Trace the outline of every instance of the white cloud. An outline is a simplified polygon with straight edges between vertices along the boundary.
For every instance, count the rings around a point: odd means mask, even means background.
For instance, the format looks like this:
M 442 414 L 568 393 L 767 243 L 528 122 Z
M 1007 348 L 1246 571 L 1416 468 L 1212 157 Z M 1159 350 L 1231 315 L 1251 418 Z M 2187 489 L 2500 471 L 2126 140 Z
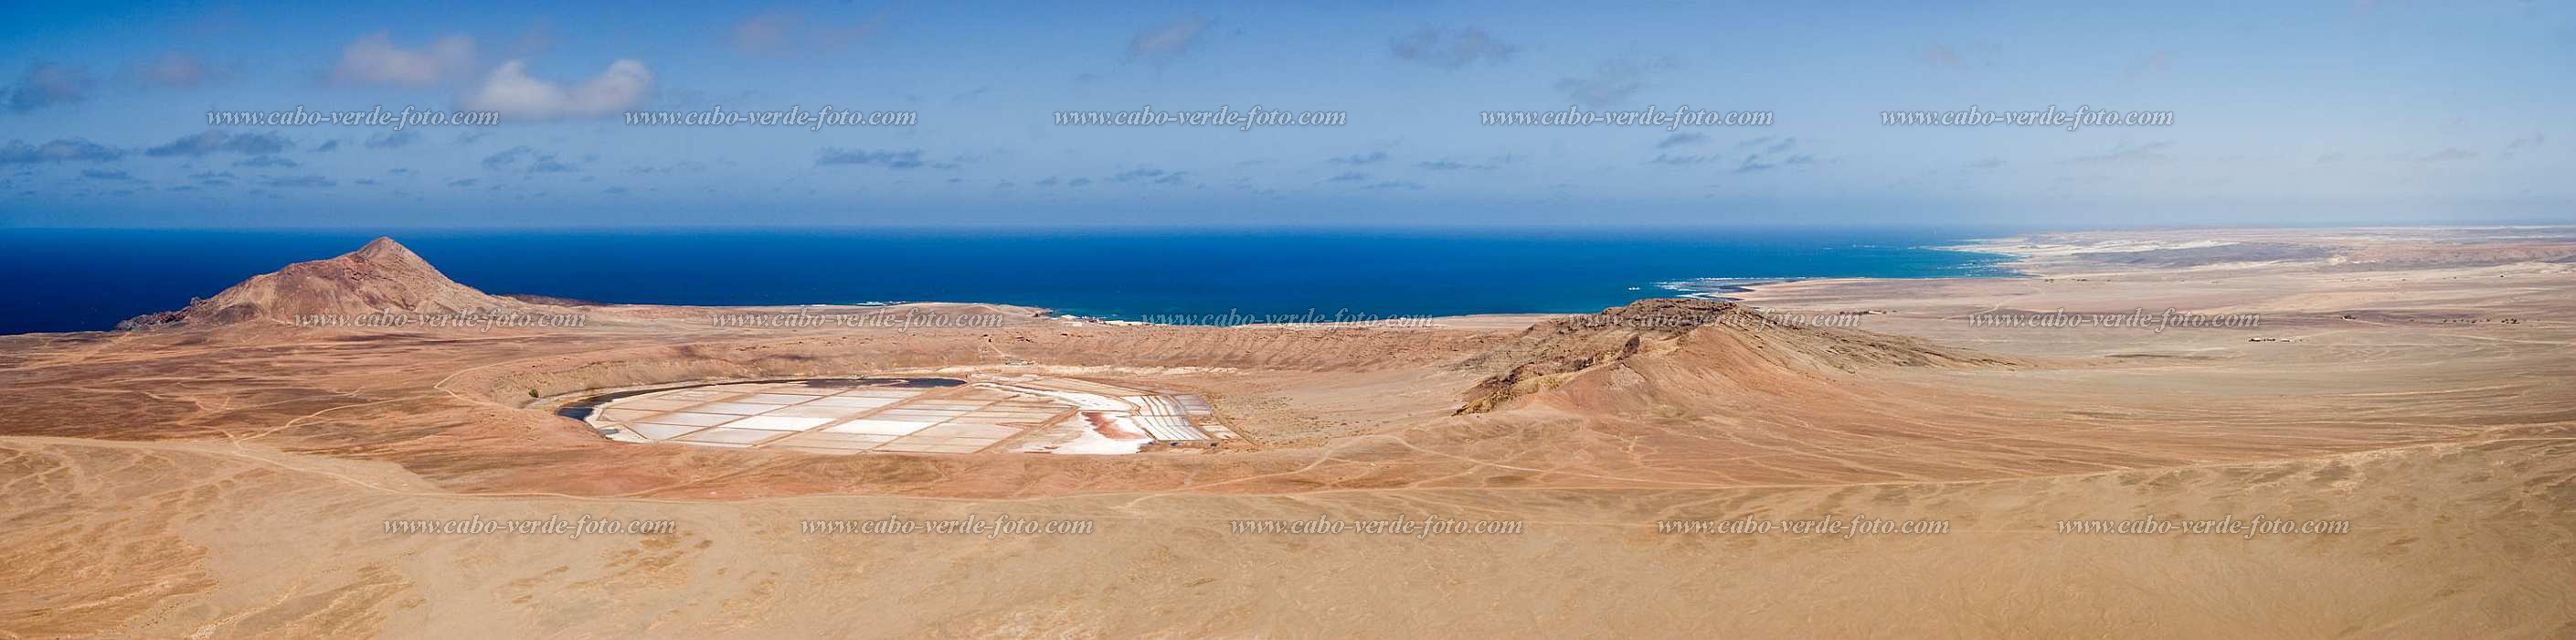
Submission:
M 333 82 L 345 84 L 384 84 L 415 87 L 433 86 L 466 76 L 474 66 L 477 55 L 474 38 L 459 34 L 442 37 L 424 50 L 405 50 L 395 46 L 387 32 L 378 32 L 360 38 L 345 47 L 342 58 L 330 74 Z
M 1520 47 L 1496 40 L 1480 29 L 1472 27 L 1453 31 L 1429 27 L 1424 27 L 1409 36 L 1393 40 L 1390 44 L 1391 52 L 1399 58 L 1451 69 L 1457 69 L 1482 60 L 1492 65 L 1507 61 Z
M 469 88 L 459 100 L 459 106 L 467 110 L 499 112 L 505 120 L 539 120 L 610 115 L 626 110 L 650 97 L 655 88 L 655 76 L 643 63 L 629 59 L 620 59 L 613 62 L 599 75 L 568 86 L 528 76 L 524 61 L 512 60 L 493 70 L 476 86 Z
M 792 53 L 793 34 L 799 19 L 794 15 L 777 12 L 767 12 L 750 17 L 737 25 L 731 33 L 732 45 L 746 54 L 769 56 L 786 56 Z
M 16 86 L 0 93 L 0 102 L 11 112 L 25 112 L 49 106 L 79 102 L 86 98 L 93 83 L 84 68 L 39 62 L 29 64 Z
M 1649 79 L 1660 72 L 1678 67 L 1679 63 L 1669 56 L 1648 59 L 1628 58 L 1611 59 L 1600 63 L 1589 76 L 1562 78 L 1553 86 L 1572 100 L 1587 107 L 1602 108 L 1624 105 L 1628 100 L 1651 85 Z
M 146 62 L 130 64 L 123 74 L 134 83 L 147 87 L 183 89 L 193 88 L 220 80 L 228 74 L 228 70 L 214 67 L 198 57 L 184 53 L 172 51 Z
M 1156 64 L 1166 63 L 1186 55 L 1210 21 L 1195 14 L 1183 16 L 1166 25 L 1141 32 L 1132 37 L 1128 49 L 1129 58 Z
M 733 28 L 729 36 L 730 43 L 738 52 L 748 55 L 784 58 L 817 51 L 824 52 L 837 51 L 874 34 L 879 28 L 874 22 L 844 26 L 827 26 L 800 14 L 771 11 L 750 16 Z

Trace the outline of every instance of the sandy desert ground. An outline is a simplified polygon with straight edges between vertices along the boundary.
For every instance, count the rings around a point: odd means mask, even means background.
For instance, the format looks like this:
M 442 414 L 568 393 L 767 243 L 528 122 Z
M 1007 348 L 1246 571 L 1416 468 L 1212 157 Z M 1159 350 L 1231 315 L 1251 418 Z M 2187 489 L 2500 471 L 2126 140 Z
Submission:
M 992 304 L 720 309 L 609 305 L 472 291 L 389 240 L 331 260 L 297 264 L 120 331 L 0 338 L 0 637 L 1478 637 L 2576 637 L 2576 229 L 2486 228 L 2124 231 L 2007 238 L 1974 248 L 2016 255 L 2023 278 L 1802 281 L 1759 286 L 1736 302 L 1655 299 L 1589 316 L 1483 316 L 1412 326 L 1187 327 L 1101 323 Z M 1240 440 L 1119 455 L 872 452 L 856 455 L 617 442 L 551 409 L 603 391 L 716 381 L 893 376 L 1086 380 L 1202 396 Z M 1003 517 L 1089 523 L 1088 533 L 987 535 L 812 533 L 808 522 Z M 1518 522 L 1517 534 L 1399 535 L 1238 532 L 1238 521 L 1399 518 Z M 399 532 L 391 522 L 582 519 L 671 522 L 661 533 Z M 2336 533 L 2069 533 L 2065 521 L 2245 521 L 2255 518 L 2335 524 Z M 328 318 L 483 311 L 580 320 L 577 326 L 361 326 Z M 1855 518 L 1930 524 L 1940 532 L 1705 532 L 1709 524 Z M 726 324 L 712 317 L 834 317 L 834 322 Z

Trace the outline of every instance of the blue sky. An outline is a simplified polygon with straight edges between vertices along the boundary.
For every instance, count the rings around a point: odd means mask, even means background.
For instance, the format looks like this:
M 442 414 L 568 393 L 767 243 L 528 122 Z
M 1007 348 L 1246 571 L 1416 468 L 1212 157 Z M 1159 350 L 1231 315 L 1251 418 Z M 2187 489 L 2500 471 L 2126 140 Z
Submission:
M 2576 10 L 2540 2 L 2379 2 L 2299 3 L 1619 3 L 894 3 L 791 5 L 441 2 L 372 5 L 38 3 L 13 7 L 0 42 L 0 226 L 366 226 L 1035 225 L 2022 224 L 2054 226 L 2372 222 L 2570 221 L 2576 176 Z M 844 108 L 917 112 L 910 127 L 626 127 L 620 112 L 720 106 L 733 110 Z M 2170 127 L 1885 127 L 1881 111 L 1968 109 L 2094 108 L 2173 112 Z M 1247 108 L 1344 111 L 1342 127 L 1057 127 L 1054 111 Z M 206 111 L 460 109 L 505 104 L 502 123 L 489 127 L 209 126 Z M 1772 112 L 1761 127 L 1482 126 L 1479 111 L 1568 109 L 1694 108 Z

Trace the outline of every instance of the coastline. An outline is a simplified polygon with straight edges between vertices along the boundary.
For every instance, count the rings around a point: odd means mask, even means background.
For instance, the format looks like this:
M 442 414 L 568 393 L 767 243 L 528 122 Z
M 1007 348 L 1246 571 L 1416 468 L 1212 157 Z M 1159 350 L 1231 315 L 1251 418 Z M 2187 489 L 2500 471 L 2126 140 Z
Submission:
M 1885 297 L 1889 290 L 1936 287 L 1946 282 L 2004 281 L 2029 278 L 2116 277 L 2148 265 L 2104 262 L 2105 256 L 2128 260 L 2175 260 L 2198 256 L 2189 266 L 2201 269 L 2230 264 L 2261 265 L 2295 259 L 2270 248 L 2317 233 L 2312 229 L 2213 229 L 2181 231 L 2091 231 L 1994 237 L 1913 248 L 1997 256 L 1998 260 L 1970 265 L 1979 275 L 1894 277 L 1717 277 L 1649 283 L 1635 289 L 1619 303 L 1664 296 L 1766 305 L 1810 303 L 1847 292 Z M 1031 320 L 1104 325 L 1267 327 L 1483 327 L 1594 312 L 1598 309 L 1337 316 L 1316 311 L 1274 314 L 1139 314 L 1148 319 L 1066 312 L 1050 307 L 984 302 L 922 301 L 753 305 L 687 305 L 566 302 L 539 294 L 512 298 L 534 306 L 663 318 L 739 314 L 809 315 L 829 318 L 927 312 L 1022 315 Z M 2502 227 L 2360 228 L 2337 231 L 2343 237 L 2365 239 L 2416 233 L 2461 234 L 2484 230 L 2541 231 L 2566 227 Z M 5 334 L 18 337 L 69 339 L 116 334 L 112 328 L 91 330 Z M 1166 318 L 1196 316 L 1189 322 L 1152 321 L 1156 315 Z M 1672 295 L 1651 295 L 1643 287 L 1661 288 Z
M 912 236 L 854 231 L 739 231 L 692 236 L 551 231 L 507 232 L 422 232 L 404 239 L 458 281 L 485 290 L 520 294 L 523 302 L 728 308 L 967 300 L 1052 309 L 1064 314 L 1119 321 L 1150 321 L 1152 315 L 1191 315 L 1193 324 L 1289 322 L 1341 312 L 1378 317 L 1427 317 L 1505 313 L 1586 313 L 1644 298 L 1699 292 L 1656 290 L 1661 284 L 1704 280 L 1754 282 L 1825 276 L 1927 277 L 1976 273 L 1949 268 L 1979 258 L 1929 249 L 1974 233 L 1915 229 L 1846 230 L 1636 229 L 1571 235 L 1415 234 L 1387 237 L 1325 231 L 1279 235 L 1231 233 L 1109 234 L 1056 238 L 1021 230 Z M 11 237 L 30 251 L 0 263 L 0 281 L 28 293 L 0 304 L 0 333 L 105 330 L 128 318 L 177 308 L 277 265 L 323 257 L 351 241 L 328 235 L 277 233 L 216 235 L 185 231 L 98 234 L 30 230 Z M 1061 264 L 1046 258 L 1059 252 L 1157 256 L 1154 260 Z M 568 244 L 614 247 L 602 256 L 568 259 L 550 254 Z M 205 257 L 177 249 L 218 241 L 235 250 Z M 112 286 L 73 288 L 44 285 L 66 279 L 97 280 Z M 185 275 L 133 282 L 137 260 L 147 272 Z M 863 264 L 823 257 L 865 255 Z M 1216 320 L 1203 317 L 1238 314 L 1252 319 Z

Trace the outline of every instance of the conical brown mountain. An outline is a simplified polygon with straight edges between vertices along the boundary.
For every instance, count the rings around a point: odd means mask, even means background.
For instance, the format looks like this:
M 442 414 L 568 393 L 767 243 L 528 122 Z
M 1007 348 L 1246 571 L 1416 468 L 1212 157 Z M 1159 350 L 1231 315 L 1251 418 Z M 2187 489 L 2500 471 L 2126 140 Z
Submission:
M 319 317 L 347 318 L 373 314 L 424 314 L 474 312 L 527 306 L 489 295 L 451 280 L 412 251 L 389 238 L 378 238 L 354 252 L 328 259 L 291 264 L 275 272 L 255 276 L 210 298 L 197 300 L 184 309 L 138 317 L 119 325 L 128 329 L 172 324 L 217 325 L 257 321 L 296 323 Z

